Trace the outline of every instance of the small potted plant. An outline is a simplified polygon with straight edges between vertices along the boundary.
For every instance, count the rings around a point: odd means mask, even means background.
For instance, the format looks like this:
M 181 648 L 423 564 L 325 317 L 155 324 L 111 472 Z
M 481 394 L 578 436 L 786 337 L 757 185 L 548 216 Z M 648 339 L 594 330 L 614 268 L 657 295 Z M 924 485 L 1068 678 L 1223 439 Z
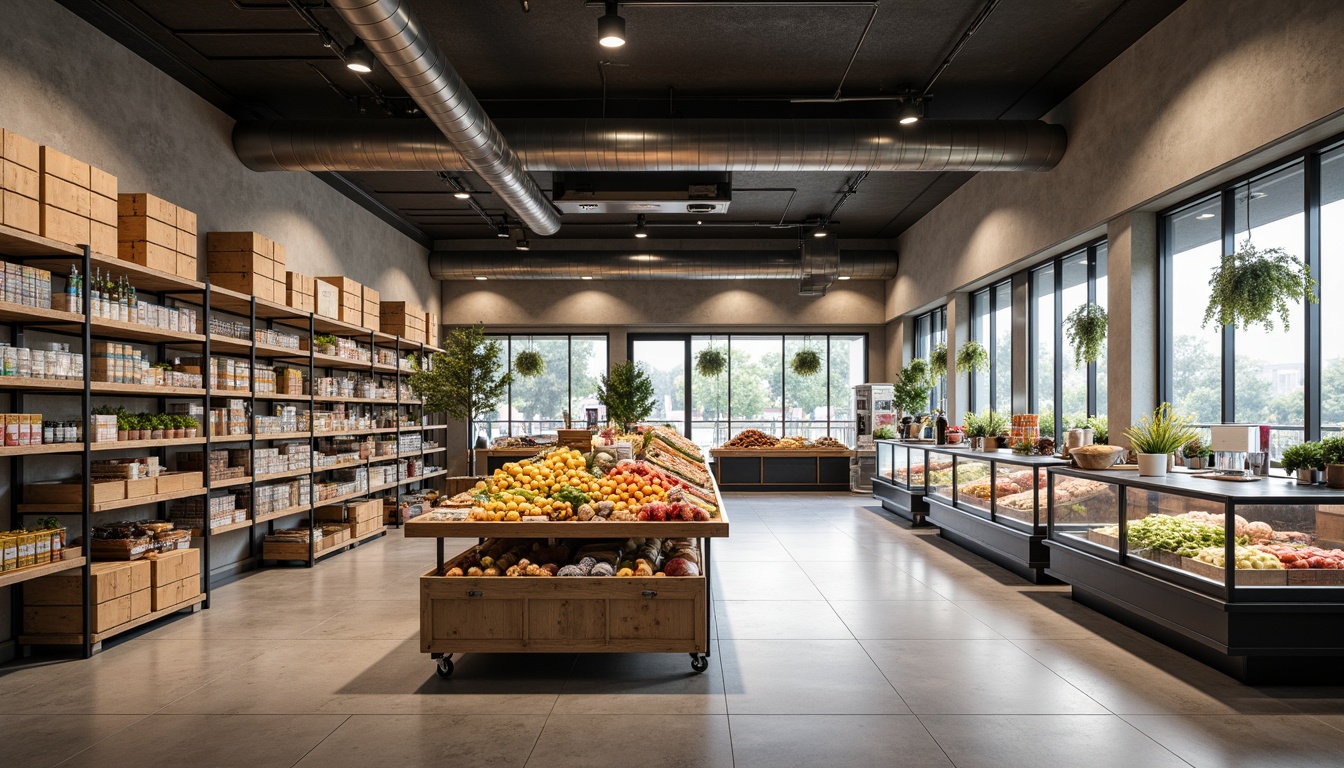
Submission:
M 129 437 L 130 424 L 132 417 L 130 414 L 123 412 L 116 414 L 117 424 L 117 441 L 128 441 Z
M 1182 451 L 1186 466 L 1190 469 L 1203 469 L 1209 467 L 1209 461 L 1212 456 L 1212 451 L 1202 444 L 1201 440 L 1195 439 L 1186 445 Z
M 157 414 L 150 417 L 150 439 L 155 440 L 165 439 L 165 432 L 167 428 L 167 416 L 163 414 Z
M 199 426 L 199 422 L 196 418 L 189 416 L 183 416 L 182 419 L 186 438 L 195 438 L 198 436 Z
M 896 439 L 896 433 L 892 427 L 884 425 L 876 428 L 873 432 L 873 437 L 876 439 Z
M 957 425 L 947 426 L 946 433 L 947 443 L 950 445 L 960 444 L 965 436 L 965 427 Z
M 1328 437 L 1320 443 L 1322 452 L 1321 463 L 1324 467 L 1326 485 L 1332 488 L 1344 488 L 1344 436 Z
M 330 356 L 336 356 L 336 339 L 334 335 L 326 334 L 321 335 L 317 335 L 313 340 L 315 352 Z
M 1126 430 L 1125 435 L 1130 443 L 1130 448 L 1138 454 L 1139 476 L 1160 477 L 1166 476 L 1174 454 L 1195 439 L 1197 435 L 1189 418 L 1175 413 L 1170 403 L 1164 403 L 1150 416 L 1144 416 L 1138 423 Z
M 1035 451 L 1035 443 L 1029 440 L 1024 439 L 1019 441 L 1012 446 L 1012 452 L 1017 455 L 1028 456 L 1032 455 Z
M 184 439 L 186 436 L 185 416 L 174 414 L 169 416 L 172 425 L 173 437 L 176 439 Z
M 1282 467 L 1290 477 L 1296 477 L 1297 485 L 1312 485 L 1322 482 L 1325 464 L 1322 444 L 1314 442 L 1305 442 L 1300 444 L 1291 446 L 1284 450 L 1280 462 Z

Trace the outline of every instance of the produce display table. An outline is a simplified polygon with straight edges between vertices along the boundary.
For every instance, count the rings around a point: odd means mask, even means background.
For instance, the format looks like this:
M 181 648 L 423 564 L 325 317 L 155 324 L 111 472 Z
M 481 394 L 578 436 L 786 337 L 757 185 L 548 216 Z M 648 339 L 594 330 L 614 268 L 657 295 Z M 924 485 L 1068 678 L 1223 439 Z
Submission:
M 567 521 L 527 522 L 445 521 L 416 518 L 405 523 L 405 536 L 437 539 L 437 566 L 420 577 L 420 648 L 436 660 L 439 676 L 452 675 L 454 653 L 578 653 L 607 652 L 690 653 L 693 671 L 704 672 L 711 654 L 711 541 L 729 536 L 729 518 L 716 487 L 718 517 L 707 522 Z M 494 538 L 550 540 L 652 538 L 686 538 L 698 541 L 701 575 L 668 577 L 564 576 L 546 578 L 445 576 L 448 569 L 474 552 L 472 548 L 449 558 L 445 556 L 444 538 Z
M 1052 467 L 1050 474 L 1048 521 L 1049 574 L 1071 586 L 1074 599 L 1130 625 L 1245 682 L 1275 684 L 1338 684 L 1344 680 L 1344 552 L 1344 493 L 1319 486 L 1298 486 L 1283 478 L 1265 478 L 1251 482 L 1226 482 L 1194 474 L 1140 477 L 1133 471 L 1093 471 Z
M 708 451 L 714 460 L 712 465 L 715 479 L 723 490 L 755 492 L 824 491 L 850 491 L 850 466 L 854 451 L 846 449 L 715 448 Z
M 1044 545 L 1046 537 L 1046 468 L 1067 465 L 1066 461 L 1052 457 L 1017 455 L 1005 450 L 986 453 L 950 446 L 931 446 L 926 449 L 923 498 L 928 510 L 928 521 L 940 527 L 941 536 L 1012 571 L 1034 583 L 1048 581 L 1049 551 Z

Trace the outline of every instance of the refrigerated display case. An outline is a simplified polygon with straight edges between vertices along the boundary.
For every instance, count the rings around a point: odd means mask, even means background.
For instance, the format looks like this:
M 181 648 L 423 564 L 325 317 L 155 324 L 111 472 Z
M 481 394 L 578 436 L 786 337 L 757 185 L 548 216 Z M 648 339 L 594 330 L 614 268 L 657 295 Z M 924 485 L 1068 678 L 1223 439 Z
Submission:
M 938 526 L 943 537 L 1000 565 L 1035 583 L 1050 580 L 1046 575 L 1050 552 L 1045 548 L 1047 468 L 1067 464 L 1063 460 L 1047 456 L 1024 456 L 1005 451 L 985 453 L 950 447 L 930 447 L 926 449 L 926 501 L 928 521 Z
M 872 477 L 872 495 L 881 502 L 884 509 L 910 521 L 916 526 L 924 525 L 927 512 L 924 502 L 924 472 L 927 446 L 906 443 L 902 441 L 890 439 L 877 439 L 876 443 L 876 471 Z M 916 478 L 912 483 L 911 476 L 914 471 Z
M 1052 468 L 1048 497 L 1049 574 L 1072 586 L 1074 599 L 1129 624 L 1244 681 L 1252 683 L 1338 683 L 1344 680 L 1344 493 L 1320 487 L 1299 486 L 1281 477 L 1246 482 L 1221 481 L 1201 475 L 1175 474 L 1160 478 L 1140 477 L 1134 472 Z

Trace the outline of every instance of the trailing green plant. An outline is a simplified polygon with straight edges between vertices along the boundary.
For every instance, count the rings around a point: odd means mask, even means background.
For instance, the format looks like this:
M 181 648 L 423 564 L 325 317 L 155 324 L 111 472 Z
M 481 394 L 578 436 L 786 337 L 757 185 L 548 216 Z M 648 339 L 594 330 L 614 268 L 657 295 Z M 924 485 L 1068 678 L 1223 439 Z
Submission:
M 1172 404 L 1164 402 L 1154 412 L 1151 416 L 1144 416 L 1137 423 L 1126 430 L 1125 435 L 1130 443 L 1130 448 L 1138 454 L 1173 454 L 1198 437 L 1192 421 L 1189 417 L 1175 413 Z
M 634 425 L 648 417 L 655 405 L 653 384 L 646 372 L 632 361 L 612 366 L 608 373 L 601 376 L 597 397 L 599 403 L 606 407 L 608 420 L 617 424 L 625 431 L 629 431 Z
M 821 357 L 815 350 L 804 348 L 795 353 L 791 359 L 790 366 L 794 373 L 803 377 L 810 377 L 820 372 L 822 365 Z
M 518 352 L 513 361 L 513 371 L 526 378 L 533 378 L 543 373 L 545 369 L 545 361 L 540 353 L 531 349 Z
M 1326 465 L 1335 465 L 1344 464 L 1344 436 L 1337 436 L 1324 439 L 1320 442 L 1322 454 L 1322 462 Z
M 1234 253 L 1223 255 L 1209 282 L 1211 292 L 1203 323 L 1206 327 L 1211 321 L 1247 330 L 1251 325 L 1260 324 L 1270 331 L 1275 330 L 1273 315 L 1277 314 L 1287 331 L 1292 307 L 1302 301 L 1317 303 L 1315 292 L 1317 283 L 1311 276 L 1310 266 L 1281 248 L 1257 249 L 1248 237 Z
M 1279 463 L 1287 473 L 1294 473 L 1303 469 L 1323 470 L 1326 463 L 1322 444 L 1315 442 L 1306 442 L 1285 448 Z
M 989 354 L 983 345 L 976 341 L 969 341 L 957 349 L 956 368 L 958 373 L 967 374 L 989 369 Z
M 1068 340 L 1074 351 L 1074 363 L 1076 368 L 1086 364 L 1093 364 L 1099 359 L 1104 348 L 1108 327 L 1108 314 L 1105 308 L 1094 302 L 1090 302 L 1077 307 L 1066 317 L 1064 329 Z
M 933 349 L 929 357 L 930 376 L 935 380 L 945 376 L 948 366 L 948 349 L 946 343 L 939 343 Z
M 717 377 L 727 369 L 728 359 L 724 351 L 710 345 L 696 353 L 695 368 L 696 373 L 703 377 L 710 378 Z

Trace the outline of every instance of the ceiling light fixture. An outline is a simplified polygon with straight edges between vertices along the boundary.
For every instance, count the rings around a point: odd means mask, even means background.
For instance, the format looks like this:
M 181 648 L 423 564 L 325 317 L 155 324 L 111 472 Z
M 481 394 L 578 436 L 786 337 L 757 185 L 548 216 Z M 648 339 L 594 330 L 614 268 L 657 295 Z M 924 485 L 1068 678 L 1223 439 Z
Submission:
M 503 223 L 497 226 L 497 237 L 501 239 L 505 239 L 510 237 L 510 233 L 507 224 Z
M 838 276 L 837 279 L 843 281 L 847 281 L 851 279 L 851 276 L 845 275 L 841 275 L 843 276 Z
M 823 223 L 811 232 L 814 238 L 824 238 L 828 237 L 829 233 L 825 224 Z
M 583 276 L 582 275 L 581 280 L 592 280 L 595 279 L 591 276 Z
M 609 48 L 616 48 L 625 45 L 625 20 L 618 13 L 618 2 L 605 2 L 605 14 L 598 20 L 598 37 L 600 45 Z
M 525 236 L 520 235 L 518 239 L 515 242 L 515 249 L 519 251 L 530 251 L 530 244 Z
M 471 198 L 471 193 L 467 191 L 463 190 L 458 191 L 453 193 L 454 197 L 461 200 L 466 200 Z
M 637 218 L 637 225 L 634 232 L 634 237 L 641 239 L 647 238 L 649 234 L 645 222 L 645 216 L 641 213 Z
M 488 277 L 484 276 L 477 276 L 476 275 L 475 280 L 480 281 L 484 281 L 488 279 Z
M 343 55 L 347 69 L 362 74 L 372 73 L 374 58 L 362 39 L 358 39 L 345 49 Z
M 898 122 L 902 125 L 910 125 L 918 122 L 921 119 L 919 99 L 912 97 L 903 100 L 898 113 Z

